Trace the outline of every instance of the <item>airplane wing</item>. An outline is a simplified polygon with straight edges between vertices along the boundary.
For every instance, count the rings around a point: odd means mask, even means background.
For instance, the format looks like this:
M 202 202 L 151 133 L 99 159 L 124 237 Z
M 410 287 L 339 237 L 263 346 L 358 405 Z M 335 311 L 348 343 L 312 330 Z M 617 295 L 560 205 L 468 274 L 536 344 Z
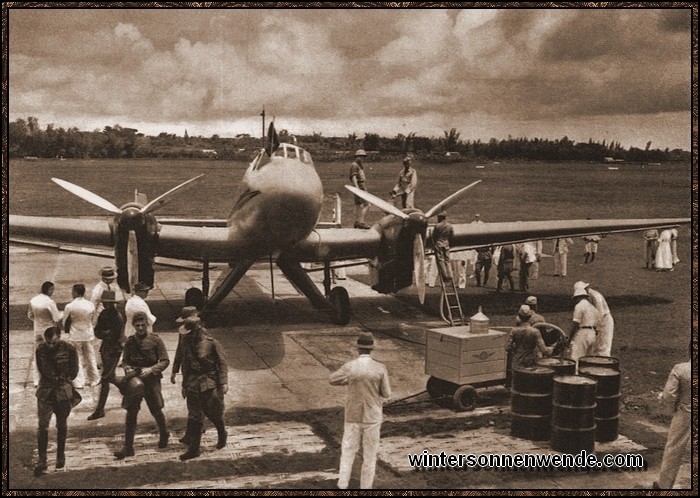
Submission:
M 19 243 L 39 241 L 55 244 L 69 244 L 82 247 L 113 248 L 115 243 L 111 219 L 65 218 L 9 215 L 9 241 Z M 191 224 L 184 223 L 177 225 L 161 225 L 158 234 L 157 256 L 185 260 L 200 261 L 206 258 L 213 262 L 225 262 L 235 258 L 242 252 L 234 240 L 229 240 L 229 232 L 227 228 L 218 226 L 208 226 L 200 220 L 189 220 Z
M 547 221 L 455 224 L 451 245 L 452 249 L 462 248 L 468 249 L 486 246 L 592 234 L 638 231 L 653 227 L 661 228 L 690 223 L 690 219 L 663 218 L 664 219 L 592 220 L 561 220 Z M 317 229 L 286 254 L 300 261 L 307 262 L 320 262 L 360 258 L 371 259 L 381 254 L 385 246 L 392 243 L 383 234 L 377 224 L 371 229 Z M 429 226 L 426 240 L 430 242 L 432 227 Z
M 451 247 L 469 249 L 492 245 L 498 245 L 556 238 L 636 231 L 652 228 L 665 228 L 689 223 L 690 219 L 681 219 L 670 218 L 666 219 L 626 219 L 606 220 L 602 219 L 590 220 L 562 220 L 518 222 L 454 224 L 454 235 L 451 240 Z M 429 235 L 426 240 L 432 240 Z

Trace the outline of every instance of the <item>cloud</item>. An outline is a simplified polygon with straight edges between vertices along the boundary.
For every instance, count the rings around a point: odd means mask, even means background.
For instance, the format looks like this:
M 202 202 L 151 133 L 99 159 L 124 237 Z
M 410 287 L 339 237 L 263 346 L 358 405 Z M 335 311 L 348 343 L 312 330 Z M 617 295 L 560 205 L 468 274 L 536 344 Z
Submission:
M 388 134 L 399 133 L 389 126 L 432 126 L 436 135 L 462 121 L 485 120 L 503 125 L 589 116 L 605 120 L 613 116 L 690 112 L 690 12 L 680 9 L 281 9 L 85 9 L 10 10 L 10 118 L 49 115 L 77 119 L 104 119 L 104 124 L 115 124 L 117 119 L 147 123 L 247 123 L 263 107 L 307 127 L 323 125 L 359 132 L 363 122 Z

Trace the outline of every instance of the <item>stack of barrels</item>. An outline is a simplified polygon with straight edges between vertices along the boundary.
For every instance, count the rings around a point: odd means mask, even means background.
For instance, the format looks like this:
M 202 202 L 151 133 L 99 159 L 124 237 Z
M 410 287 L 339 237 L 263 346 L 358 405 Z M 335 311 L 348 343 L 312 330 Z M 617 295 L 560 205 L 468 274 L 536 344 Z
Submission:
M 543 366 L 514 368 L 512 380 L 511 432 L 513 436 L 535 441 L 546 441 L 550 439 L 552 400 L 552 383 L 555 372 L 553 369 Z
M 608 442 L 616 440 L 619 434 L 619 408 L 621 388 L 619 362 L 616 358 L 601 356 L 589 356 L 579 358 L 579 374 L 597 380 L 595 399 L 596 403 L 595 418 L 595 442 Z
M 596 442 L 607 442 L 617 440 L 619 427 L 620 379 L 619 360 L 611 357 L 590 356 L 579 358 L 577 376 L 575 360 L 552 358 L 540 358 L 534 367 L 516 368 L 512 373 L 511 435 L 535 441 L 550 440 L 552 449 L 564 453 L 577 454 L 584 450 L 592 454 Z

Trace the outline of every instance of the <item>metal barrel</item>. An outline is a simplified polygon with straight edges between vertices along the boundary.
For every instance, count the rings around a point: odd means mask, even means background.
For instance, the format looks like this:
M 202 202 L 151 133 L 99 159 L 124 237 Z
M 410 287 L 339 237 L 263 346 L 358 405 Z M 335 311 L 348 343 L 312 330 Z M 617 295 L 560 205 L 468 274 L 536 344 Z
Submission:
M 542 358 L 537 360 L 536 363 L 538 366 L 542 366 L 550 368 L 554 370 L 555 376 L 566 375 L 574 375 L 576 372 L 576 361 L 569 359 L 548 357 L 550 358 Z
M 618 358 L 606 356 L 583 356 L 578 359 L 578 365 L 579 369 L 583 367 L 595 367 L 610 368 L 615 370 L 620 371 L 620 363 Z
M 551 438 L 550 442 L 552 449 L 564 453 L 578 454 L 582 450 L 593 453 L 595 441 L 595 412 L 596 408 L 595 395 L 596 380 L 585 376 L 566 375 L 553 377 L 553 400 Z
M 597 408 L 596 411 L 596 433 L 595 440 L 599 442 L 608 442 L 616 440 L 619 434 L 619 410 L 621 375 L 619 371 L 608 367 L 587 367 L 579 368 L 579 374 L 597 380 L 596 397 Z
M 532 367 L 521 367 L 513 370 L 511 417 L 511 434 L 516 437 L 537 441 L 544 441 L 549 440 L 551 424 L 552 396 L 552 379 L 554 375 L 554 369 L 538 366 Z

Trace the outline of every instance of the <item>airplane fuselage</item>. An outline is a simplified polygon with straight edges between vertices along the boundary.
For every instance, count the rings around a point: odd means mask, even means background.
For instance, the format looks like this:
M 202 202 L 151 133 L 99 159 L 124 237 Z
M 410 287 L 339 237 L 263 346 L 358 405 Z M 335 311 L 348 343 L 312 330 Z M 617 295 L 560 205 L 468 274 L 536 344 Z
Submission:
M 228 216 L 227 222 L 230 239 L 238 241 L 238 246 L 243 241 L 243 251 L 253 258 L 276 254 L 306 238 L 318 222 L 323 203 L 323 187 L 309 154 L 299 147 L 289 144 L 281 144 L 270 158 L 263 150 L 251 164 L 245 174 L 235 197 L 236 201 Z

